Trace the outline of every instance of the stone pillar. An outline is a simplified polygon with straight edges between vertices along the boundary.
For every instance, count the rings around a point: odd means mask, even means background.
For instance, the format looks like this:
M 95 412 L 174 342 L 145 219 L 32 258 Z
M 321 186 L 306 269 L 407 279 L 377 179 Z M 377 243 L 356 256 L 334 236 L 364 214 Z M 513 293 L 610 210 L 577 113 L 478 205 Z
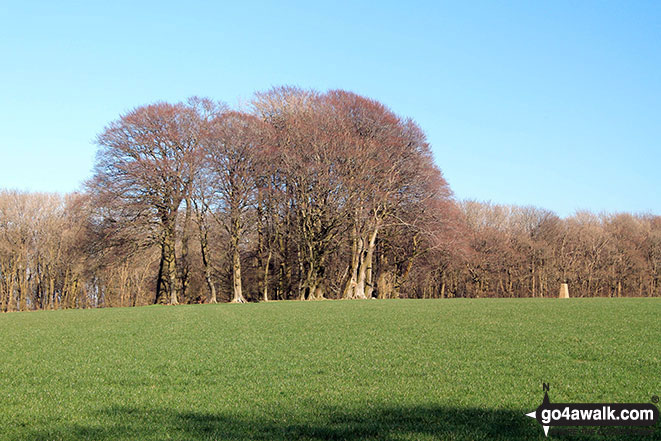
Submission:
M 566 283 L 562 283 L 560 289 L 558 298 L 569 298 L 568 284 Z

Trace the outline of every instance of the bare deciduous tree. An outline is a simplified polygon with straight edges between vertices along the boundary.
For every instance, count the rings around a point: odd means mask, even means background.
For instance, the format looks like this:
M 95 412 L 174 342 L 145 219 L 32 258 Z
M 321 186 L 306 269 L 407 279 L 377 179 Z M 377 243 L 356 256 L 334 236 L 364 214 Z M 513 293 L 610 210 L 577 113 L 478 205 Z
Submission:
M 181 103 L 176 104 L 160 103 L 137 108 L 127 113 L 111 124 L 97 138 L 99 149 L 93 178 L 88 184 L 89 191 L 93 194 L 96 205 L 100 206 L 110 222 L 124 226 L 130 224 L 143 226 L 160 246 L 161 254 L 155 302 L 177 304 L 177 286 L 175 238 L 177 214 L 182 202 L 189 192 L 200 162 L 199 142 L 204 122 L 196 101 L 187 104 Z

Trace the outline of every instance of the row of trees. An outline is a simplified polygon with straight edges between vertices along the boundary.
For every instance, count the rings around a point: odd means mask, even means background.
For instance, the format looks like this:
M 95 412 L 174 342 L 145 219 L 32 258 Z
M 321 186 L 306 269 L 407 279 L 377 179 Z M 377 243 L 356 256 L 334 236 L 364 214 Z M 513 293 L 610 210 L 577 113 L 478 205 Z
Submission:
M 560 281 L 569 281 L 573 296 L 658 296 L 661 258 L 661 216 L 599 215 L 583 212 L 562 220 L 549 211 L 528 207 L 503 206 L 468 201 L 459 203 L 459 222 L 453 231 L 462 238 L 440 237 L 448 243 L 430 248 L 426 229 L 409 230 L 409 225 L 388 225 L 374 247 L 371 270 L 378 276 L 364 279 L 372 280 L 372 287 L 366 283 L 365 292 L 380 297 L 532 297 L 555 296 Z M 163 252 L 157 242 L 146 238 L 141 228 L 122 232 L 126 241 L 106 242 L 112 235 L 97 226 L 96 212 L 89 195 L 30 194 L 4 191 L 0 196 L 0 311 L 107 306 L 133 306 L 153 303 Z M 226 228 L 207 213 L 206 221 L 191 216 L 186 230 L 177 229 L 179 251 L 176 256 L 180 301 L 187 303 L 235 299 L 233 267 L 234 245 Z M 239 261 L 245 269 L 242 277 L 243 299 L 257 300 L 302 298 L 298 288 L 306 281 L 290 273 L 297 270 L 283 258 L 284 240 L 269 241 L 265 226 L 246 227 L 246 239 L 239 244 Z M 328 279 L 327 298 L 340 298 L 355 295 L 358 278 L 348 273 L 361 265 L 361 255 L 354 254 L 360 246 L 352 227 L 350 234 L 328 260 L 335 281 Z M 181 227 L 186 224 L 185 208 Z
M 427 297 L 554 296 L 560 281 L 568 280 L 574 295 L 597 296 L 630 295 L 659 295 L 661 218 L 652 216 L 596 216 L 586 213 L 564 220 L 544 210 L 455 201 L 432 157 L 423 132 L 410 120 L 399 117 L 378 102 L 344 91 L 317 92 L 291 88 L 278 88 L 256 95 L 247 111 L 237 112 L 218 102 L 194 98 L 184 103 L 160 103 L 136 108 L 110 124 L 97 138 L 99 149 L 94 174 L 84 192 L 65 196 L 0 192 L 0 310 L 5 311 L 32 309 L 229 301 L 237 302 L 285 299 Z
M 568 282 L 571 296 L 586 297 L 661 296 L 661 216 L 621 214 L 595 214 L 588 212 L 580 212 L 563 220 L 550 211 L 531 207 L 504 206 L 470 201 L 459 203 L 467 230 L 468 253 L 464 259 L 448 259 L 438 269 L 441 286 L 450 286 L 450 295 L 476 297 L 536 297 L 557 295 L 560 282 Z

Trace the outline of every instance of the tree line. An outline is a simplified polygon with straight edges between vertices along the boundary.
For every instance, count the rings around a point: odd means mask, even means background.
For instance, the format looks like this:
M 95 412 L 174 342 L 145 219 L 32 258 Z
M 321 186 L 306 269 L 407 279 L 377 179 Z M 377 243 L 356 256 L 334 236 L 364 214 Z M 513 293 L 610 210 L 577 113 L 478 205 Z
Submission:
M 400 117 L 377 101 L 338 89 L 324 93 L 283 86 L 256 94 L 246 110 L 233 110 L 221 102 L 196 98 L 175 104 L 162 102 L 135 108 L 109 124 L 97 137 L 98 152 L 93 175 L 81 192 L 65 195 L 0 191 L 0 311 L 234 301 L 246 301 L 423 297 L 532 297 L 556 295 L 559 282 L 568 281 L 572 296 L 658 296 L 661 255 L 661 216 L 644 215 L 596 215 L 584 212 L 563 220 L 548 210 L 465 201 L 457 202 L 433 159 L 424 132 L 410 119 Z

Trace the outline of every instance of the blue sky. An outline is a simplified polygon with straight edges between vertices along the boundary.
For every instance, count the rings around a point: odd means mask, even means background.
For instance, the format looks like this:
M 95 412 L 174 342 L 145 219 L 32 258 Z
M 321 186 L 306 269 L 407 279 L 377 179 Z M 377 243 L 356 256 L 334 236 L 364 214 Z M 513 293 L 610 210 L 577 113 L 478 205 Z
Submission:
M 399 114 L 414 118 L 427 133 L 436 160 L 457 197 L 545 207 L 565 217 L 578 209 L 661 213 L 661 2 L 551 1 L 503 2 L 286 2 L 87 2 L 0 2 L 0 187 L 42 191 L 73 191 L 90 175 L 96 149 L 92 139 L 106 124 L 130 108 L 158 100 L 178 101 L 192 95 L 207 96 L 237 106 L 248 101 L 253 92 L 284 84 L 320 89 L 343 88 L 380 100 Z

